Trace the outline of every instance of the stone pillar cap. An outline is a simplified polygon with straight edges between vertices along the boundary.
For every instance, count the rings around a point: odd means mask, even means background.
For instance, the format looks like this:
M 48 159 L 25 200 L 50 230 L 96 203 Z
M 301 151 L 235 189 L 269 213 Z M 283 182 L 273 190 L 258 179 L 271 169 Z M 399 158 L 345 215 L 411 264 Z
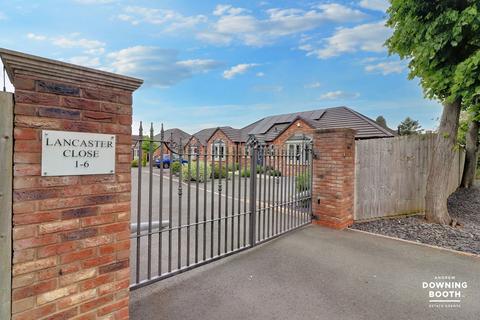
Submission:
M 69 63 L 59 61 L 36 56 L 6 49 L 0 47 L 0 56 L 6 69 L 8 76 L 13 83 L 17 75 L 23 75 L 41 77 L 66 81 L 93 84 L 131 91 L 138 89 L 142 85 L 143 80 L 131 77 L 119 75 L 114 73 L 99 70 L 80 66 Z

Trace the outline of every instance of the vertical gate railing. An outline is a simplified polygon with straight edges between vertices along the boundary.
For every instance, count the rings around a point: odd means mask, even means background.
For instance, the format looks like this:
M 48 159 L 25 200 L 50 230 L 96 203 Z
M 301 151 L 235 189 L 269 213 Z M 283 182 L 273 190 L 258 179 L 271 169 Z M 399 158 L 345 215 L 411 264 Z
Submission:
M 165 140 L 163 126 L 156 140 L 152 124 L 148 137 L 143 135 L 143 127 L 140 123 L 139 137 L 131 152 L 138 157 L 131 163 L 139 168 L 132 168 L 132 198 L 131 271 L 131 288 L 135 289 L 249 248 L 310 223 L 311 219 L 312 152 L 311 143 L 307 140 L 294 148 L 276 147 L 252 143 L 248 145 L 228 145 L 219 140 L 208 146 L 181 141 Z

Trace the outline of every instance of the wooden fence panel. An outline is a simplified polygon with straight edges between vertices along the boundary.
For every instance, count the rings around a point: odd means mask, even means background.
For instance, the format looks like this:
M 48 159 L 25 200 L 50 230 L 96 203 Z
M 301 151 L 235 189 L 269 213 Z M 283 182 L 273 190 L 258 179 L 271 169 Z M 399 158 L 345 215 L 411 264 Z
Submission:
M 356 140 L 356 171 L 354 220 L 367 220 L 382 217 L 424 212 L 426 183 L 436 135 L 432 134 L 425 135 L 405 136 L 387 139 Z M 464 151 L 456 151 L 454 162 L 451 167 L 449 182 L 449 192 L 454 192 L 460 184 L 463 169 Z
M 4 92 L 0 92 L 0 319 L 11 319 L 11 276 L 12 254 L 12 174 L 13 167 L 12 163 L 13 151 L 13 94 Z

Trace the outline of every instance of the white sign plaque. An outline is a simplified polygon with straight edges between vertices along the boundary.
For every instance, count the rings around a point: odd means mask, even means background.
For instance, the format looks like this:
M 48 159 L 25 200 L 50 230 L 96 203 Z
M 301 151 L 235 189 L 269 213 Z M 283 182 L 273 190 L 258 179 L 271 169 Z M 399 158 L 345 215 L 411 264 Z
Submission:
M 58 176 L 81 175 L 112 174 L 115 172 L 115 135 L 60 131 L 42 130 L 42 158 L 41 162 L 42 176 Z

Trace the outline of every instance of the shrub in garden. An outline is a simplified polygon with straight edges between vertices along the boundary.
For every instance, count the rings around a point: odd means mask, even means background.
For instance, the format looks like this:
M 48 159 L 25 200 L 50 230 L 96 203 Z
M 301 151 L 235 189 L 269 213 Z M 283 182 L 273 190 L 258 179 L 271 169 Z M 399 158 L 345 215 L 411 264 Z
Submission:
M 297 176 L 295 184 L 296 184 L 296 190 L 298 194 L 297 196 L 303 198 L 308 196 L 308 191 L 310 191 L 311 185 L 310 174 L 308 173 L 304 173 Z M 309 206 L 309 202 L 306 198 L 297 202 L 299 207 L 306 208 Z
M 237 171 L 239 168 L 239 164 L 237 163 L 232 163 L 234 164 L 229 164 L 228 167 L 228 171 Z
M 144 157 L 142 159 L 142 167 L 146 167 L 147 163 L 147 159 L 145 154 Z
M 250 177 L 250 169 L 246 168 L 248 169 L 242 169 L 241 173 L 241 177 Z
M 131 166 L 131 167 L 135 168 L 138 167 L 138 159 L 134 159 L 133 161 L 132 159 Z
M 279 177 L 282 176 L 282 172 L 279 170 L 274 169 L 270 169 L 266 172 L 271 176 L 275 177 Z
M 182 168 L 182 164 L 180 162 L 176 161 L 171 163 L 170 169 L 172 172 L 172 174 L 178 174 Z
M 189 173 L 189 164 L 185 165 L 181 167 L 182 173 L 182 179 L 185 181 L 197 181 L 197 163 L 196 161 L 192 161 L 190 165 L 190 176 Z M 211 165 L 207 163 L 207 169 L 205 173 L 205 163 L 202 161 L 198 161 L 198 182 L 203 182 L 207 180 L 211 175 Z
M 308 173 L 304 173 L 306 174 L 301 174 L 296 177 L 296 183 L 295 181 L 296 186 L 296 190 L 297 192 L 301 192 L 305 191 L 310 190 L 310 185 L 311 183 L 310 178 L 310 174 Z
M 212 170 L 212 177 L 215 179 L 223 178 L 227 178 L 228 176 L 228 172 L 227 168 L 223 163 L 221 169 L 220 166 L 217 162 L 213 167 Z

